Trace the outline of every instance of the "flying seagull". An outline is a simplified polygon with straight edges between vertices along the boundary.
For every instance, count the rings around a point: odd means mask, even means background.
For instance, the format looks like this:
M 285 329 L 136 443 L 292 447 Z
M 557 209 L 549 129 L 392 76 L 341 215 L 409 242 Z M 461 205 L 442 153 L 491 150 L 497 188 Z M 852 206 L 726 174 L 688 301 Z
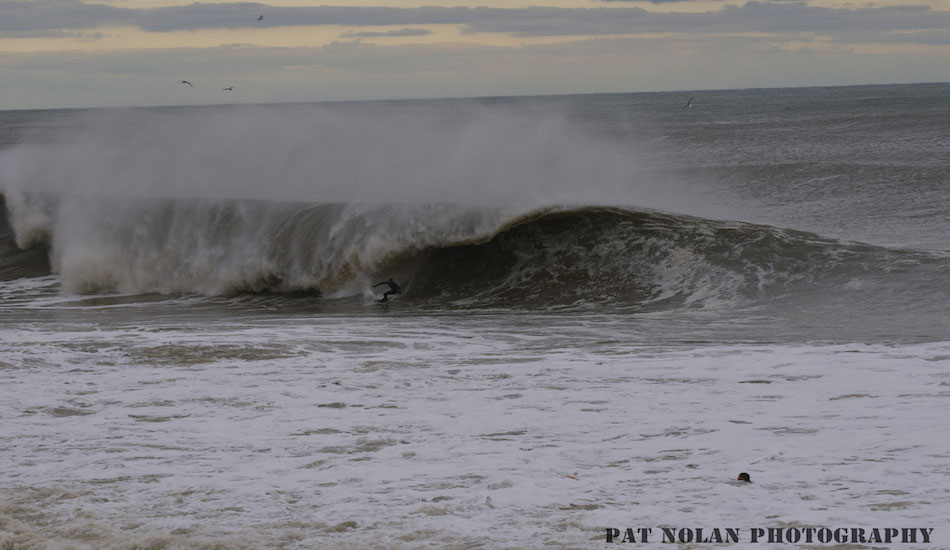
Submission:
M 234 90 L 234 86 L 228 86 L 230 87 L 223 88 L 222 91 L 232 91 Z
M 181 80 L 183 81 L 179 81 L 183 84 L 186 84 L 190 86 L 190 87 L 194 87 L 193 84 L 186 80 Z
M 688 101 L 686 105 L 682 108 L 685 108 L 683 109 L 691 107 L 691 105 L 693 101 L 694 98 L 691 97 Z
M 263 16 L 261 13 L 257 19 L 257 21 L 261 21 L 263 20 Z

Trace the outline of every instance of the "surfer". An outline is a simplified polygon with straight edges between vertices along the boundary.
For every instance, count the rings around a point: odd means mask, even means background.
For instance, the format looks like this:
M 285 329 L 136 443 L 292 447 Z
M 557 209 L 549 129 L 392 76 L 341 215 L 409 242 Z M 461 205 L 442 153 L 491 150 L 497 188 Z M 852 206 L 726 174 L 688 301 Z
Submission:
M 746 482 L 751 483 L 751 479 L 749 474 L 745 472 L 741 472 L 738 476 L 737 480 Z
M 389 285 L 389 290 L 385 291 L 381 300 L 381 302 L 388 302 L 388 295 L 393 294 L 401 294 L 401 290 L 399 286 L 391 276 L 387 281 L 376 284 L 373 288 L 384 285 Z

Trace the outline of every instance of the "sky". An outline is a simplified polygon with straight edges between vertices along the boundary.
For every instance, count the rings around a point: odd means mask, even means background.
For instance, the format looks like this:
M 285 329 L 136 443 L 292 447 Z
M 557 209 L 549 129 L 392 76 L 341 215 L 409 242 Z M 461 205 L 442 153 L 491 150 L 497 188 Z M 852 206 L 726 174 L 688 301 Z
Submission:
M 683 90 L 950 81 L 950 0 L 356 0 L 276 0 L 261 3 L 208 0 L 199 3 L 165 0 L 0 0 L 0 109 L 289 102 Z

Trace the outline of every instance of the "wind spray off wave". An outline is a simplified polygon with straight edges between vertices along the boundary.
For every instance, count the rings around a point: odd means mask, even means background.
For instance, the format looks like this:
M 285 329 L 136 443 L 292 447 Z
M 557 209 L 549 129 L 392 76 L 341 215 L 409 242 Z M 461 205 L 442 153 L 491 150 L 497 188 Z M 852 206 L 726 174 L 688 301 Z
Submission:
M 549 204 L 644 204 L 667 208 L 680 198 L 639 171 L 629 148 L 595 139 L 555 114 L 532 116 L 472 104 L 448 109 L 417 109 L 410 104 L 397 108 L 376 105 L 306 106 L 96 112 L 52 139 L 18 146 L 2 153 L 0 180 L 18 246 L 50 246 L 52 267 L 68 290 L 85 292 L 105 290 L 218 293 L 265 289 L 318 289 L 329 294 L 354 292 L 380 269 L 424 249 L 489 237 L 506 221 Z
M 45 143 L 19 146 L 3 154 L 2 180 L 5 191 L 93 194 L 108 197 L 256 199 L 311 203 L 451 204 L 530 207 L 566 203 L 631 204 L 649 196 L 656 201 L 665 185 L 654 184 L 638 170 L 635 152 L 628 147 L 596 139 L 556 113 L 532 115 L 472 104 L 435 109 L 355 104 L 330 107 L 316 105 L 178 110 L 146 110 L 93 112 L 74 128 Z M 653 208 L 673 207 L 678 194 L 669 190 L 666 204 L 642 204 Z

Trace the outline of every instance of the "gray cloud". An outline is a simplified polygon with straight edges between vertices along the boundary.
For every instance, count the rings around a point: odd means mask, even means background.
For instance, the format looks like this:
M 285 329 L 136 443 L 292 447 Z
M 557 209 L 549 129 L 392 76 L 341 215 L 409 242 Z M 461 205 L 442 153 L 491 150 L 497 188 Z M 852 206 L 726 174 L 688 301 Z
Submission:
M 426 29 L 412 28 L 405 28 L 396 30 L 382 31 L 353 31 L 344 33 L 340 36 L 347 38 L 361 38 L 384 37 L 399 37 L 422 36 L 432 34 L 432 31 Z
M 672 12 L 668 13 L 651 12 L 640 8 L 561 9 L 551 8 L 525 10 L 521 17 L 514 18 L 477 20 L 464 24 L 468 32 L 501 32 L 519 36 L 540 36 L 693 32 L 716 33 L 757 32 L 829 32 L 849 30 L 920 30 L 950 27 L 950 11 L 935 11 L 925 6 L 905 6 L 853 9 L 834 9 L 807 5 L 803 2 L 783 3 L 750 1 L 740 6 L 728 5 L 715 12 L 699 13 Z
M 87 4 L 77 0 L 37 0 L 33 1 L 21 0 L 5 0 L 0 3 L 0 32 L 13 32 L 70 29 L 84 29 L 101 27 L 105 25 L 132 24 L 140 11 L 97 4 Z
M 357 26 L 449 24 L 460 25 L 467 32 L 490 32 L 524 36 L 549 36 L 692 32 L 719 33 L 754 32 L 924 31 L 950 28 L 950 10 L 932 10 L 926 6 L 895 6 L 833 9 L 808 5 L 804 2 L 748 2 L 741 6 L 727 5 L 717 11 L 704 13 L 657 13 L 638 7 L 559 8 L 551 7 L 506 8 L 429 6 L 414 8 L 321 6 L 309 7 L 277 7 L 259 3 L 194 4 L 146 9 L 131 9 L 84 3 L 79 0 L 0 1 L 0 32 L 47 31 L 51 33 L 66 29 L 86 29 L 114 25 L 131 25 L 153 32 L 215 28 L 271 27 L 293 25 L 334 25 Z M 260 13 L 265 13 L 264 21 L 256 21 Z
M 362 26 L 434 24 L 457 23 L 466 22 L 471 16 L 472 9 L 466 8 L 427 7 L 423 8 L 355 7 L 327 6 L 305 7 L 276 7 L 257 4 L 195 4 L 141 10 L 136 24 L 145 30 L 154 31 L 187 30 L 207 28 L 236 28 L 299 25 L 329 25 Z M 263 21 L 257 22 L 258 13 L 266 14 Z

